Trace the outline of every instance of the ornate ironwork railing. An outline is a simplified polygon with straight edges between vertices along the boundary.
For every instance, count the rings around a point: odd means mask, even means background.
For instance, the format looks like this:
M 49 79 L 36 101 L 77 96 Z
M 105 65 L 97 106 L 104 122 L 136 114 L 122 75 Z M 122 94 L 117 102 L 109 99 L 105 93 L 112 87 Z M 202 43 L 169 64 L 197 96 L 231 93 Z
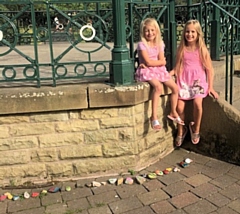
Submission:
M 108 81 L 113 84 L 134 84 L 135 47 L 139 39 L 139 28 L 141 20 L 147 17 L 155 17 L 159 23 L 166 46 L 166 54 L 169 70 L 174 64 L 175 52 L 181 35 L 184 24 L 190 18 L 198 19 L 202 25 L 206 42 L 209 48 L 213 60 L 219 60 L 221 56 L 225 56 L 228 64 L 230 59 L 230 69 L 227 65 L 226 76 L 226 101 L 228 97 L 228 81 L 232 89 L 233 55 L 239 54 L 240 48 L 239 20 L 240 16 L 239 0 L 211 0 L 193 4 L 193 0 L 187 0 L 185 5 L 175 5 L 175 0 L 154 0 L 150 1 L 142 0 L 87 0 L 83 1 L 69 0 L 34 1 L 28 0 L 0 0 L 1 9 L 0 20 L 0 87 L 9 87 L 19 85 L 29 85 L 33 86 L 50 85 L 55 86 L 62 83 Z
M 3 11 L 0 15 L 0 44 L 1 48 L 0 52 L 1 66 L 0 84 L 7 85 L 11 82 L 15 83 L 33 85 L 37 83 L 37 87 L 46 84 L 50 84 L 56 86 L 57 83 L 76 80 L 80 82 L 88 81 L 101 81 L 109 78 L 109 66 L 114 58 L 122 57 L 117 48 L 119 40 L 121 48 L 123 50 L 127 39 L 129 50 L 122 60 L 128 60 L 133 64 L 135 47 L 134 45 L 138 40 L 140 21 L 147 16 L 151 16 L 156 18 L 162 27 L 163 37 L 170 38 L 169 25 L 169 1 L 153 2 L 147 2 L 142 0 L 128 1 L 123 2 L 124 12 L 119 19 L 119 10 L 113 9 L 114 6 L 112 2 L 120 2 L 122 5 L 122 1 L 112 1 L 108 0 L 102 1 L 91 0 L 78 2 L 73 0 L 59 1 L 54 0 L 48 1 L 33 1 L 27 0 L 13 1 L 6 1 L 0 0 L 0 3 L 5 6 L 22 4 L 19 11 Z M 133 82 L 132 77 L 115 77 L 123 80 L 119 80 L 120 84 L 125 84 Z M 113 19 L 117 25 L 122 21 L 122 31 L 115 27 Z M 167 39 L 168 44 L 166 45 L 169 59 L 170 57 L 169 42 Z M 111 65 L 113 70 L 118 69 L 117 63 Z M 116 78 L 113 83 L 119 82 Z M 117 36 L 118 40 L 113 42 Z M 132 68 L 130 65 L 125 68 Z M 124 44 L 120 41 L 124 39 Z M 128 73 L 132 71 L 125 71 Z

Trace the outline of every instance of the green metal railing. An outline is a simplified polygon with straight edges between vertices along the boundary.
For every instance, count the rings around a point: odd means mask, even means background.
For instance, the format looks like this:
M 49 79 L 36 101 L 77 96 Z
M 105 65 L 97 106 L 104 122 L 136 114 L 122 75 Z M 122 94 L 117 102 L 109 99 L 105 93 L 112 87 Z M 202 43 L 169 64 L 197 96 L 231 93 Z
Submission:
M 240 39 L 239 29 L 240 5 L 238 0 L 227 0 L 203 1 L 193 4 L 193 0 L 187 0 L 185 5 L 175 5 L 175 0 L 154 0 L 150 1 L 142 0 L 80 0 L 63 0 L 38 1 L 24 0 L 0 0 L 2 11 L 0 15 L 0 56 L 1 64 L 0 87 L 9 87 L 17 85 L 35 86 L 50 85 L 54 86 L 63 83 L 107 81 L 114 85 L 125 85 L 134 84 L 134 75 L 136 59 L 136 45 L 139 39 L 139 28 L 141 20 L 147 17 L 153 17 L 158 20 L 166 47 L 167 68 L 171 69 L 174 65 L 176 50 L 182 31 L 185 22 L 191 18 L 197 19 L 201 22 L 205 36 L 205 40 L 209 48 L 213 60 L 219 60 L 224 55 L 227 62 L 226 78 L 226 100 L 230 99 L 231 104 L 232 98 L 233 55 L 239 54 Z M 230 81 L 230 97 L 228 93 L 229 83 Z M 16 8 L 10 11 L 6 8 Z

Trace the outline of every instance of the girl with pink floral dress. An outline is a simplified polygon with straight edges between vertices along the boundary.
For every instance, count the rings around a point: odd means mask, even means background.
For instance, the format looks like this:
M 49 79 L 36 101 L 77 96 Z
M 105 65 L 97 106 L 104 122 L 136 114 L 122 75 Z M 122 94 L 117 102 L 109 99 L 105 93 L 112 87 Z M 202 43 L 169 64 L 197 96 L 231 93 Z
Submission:
M 181 118 L 184 119 L 185 118 L 184 111 L 187 101 L 192 100 L 193 104 L 193 121 L 189 123 L 189 128 L 191 136 L 191 140 L 193 144 L 199 143 L 200 137 L 200 127 L 202 116 L 203 111 L 202 106 L 203 99 L 208 95 L 212 95 L 216 99 L 218 98 L 218 94 L 213 88 L 213 81 L 214 73 L 211 60 L 210 55 L 206 46 L 203 39 L 203 34 L 200 23 L 196 20 L 190 20 L 185 24 L 182 35 L 182 38 L 177 51 L 176 65 L 173 71 L 176 77 L 176 82 L 178 86 L 179 91 L 179 95 L 177 107 L 177 110 Z M 186 135 L 188 130 L 186 126 L 178 124 L 178 133 L 175 142 L 176 146 L 181 146 L 182 143 Z
M 152 102 L 152 114 L 150 119 L 152 128 L 158 131 L 162 128 L 158 120 L 157 110 L 158 108 L 159 98 L 162 92 L 162 83 L 171 89 L 172 92 L 170 100 L 171 102 L 171 112 L 167 117 L 177 123 L 184 125 L 184 123 L 179 116 L 176 110 L 177 103 L 178 97 L 178 88 L 176 84 L 169 73 L 166 68 L 166 61 L 164 55 L 164 42 L 162 41 L 160 29 L 158 24 L 156 20 L 152 18 L 148 18 L 143 20 L 140 27 L 140 33 L 141 41 L 138 43 L 137 50 L 140 64 L 136 71 L 135 77 L 137 81 L 148 82 L 153 87 Z

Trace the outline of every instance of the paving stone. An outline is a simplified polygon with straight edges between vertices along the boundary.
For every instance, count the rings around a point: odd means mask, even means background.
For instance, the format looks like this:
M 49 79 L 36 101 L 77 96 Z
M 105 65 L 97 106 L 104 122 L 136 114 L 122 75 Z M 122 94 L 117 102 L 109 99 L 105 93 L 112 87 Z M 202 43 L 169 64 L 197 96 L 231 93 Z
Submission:
M 231 199 L 232 200 L 237 200 L 235 199 L 240 198 L 240 185 L 236 184 L 234 184 L 226 188 L 225 189 L 220 191 L 219 193 Z
M 167 166 L 170 167 L 178 166 L 179 163 L 185 159 L 188 155 L 189 154 L 185 151 L 178 151 L 180 152 L 175 151 L 173 152 L 167 156 L 162 159 L 163 164 L 164 163 L 166 163 Z
M 155 212 L 159 214 L 163 214 L 175 211 L 177 209 L 175 208 L 167 201 L 161 201 L 156 203 L 155 203 L 151 205 L 151 207 Z
M 197 196 L 190 192 L 185 192 L 187 193 L 183 193 L 174 197 L 169 200 L 170 203 L 174 205 L 174 207 L 178 208 L 182 208 L 194 203 L 195 203 L 200 199 Z
M 205 183 L 207 184 L 203 184 L 199 186 L 192 190 L 190 191 L 192 192 L 198 196 L 202 198 L 205 198 L 209 196 L 218 192 L 219 190 L 219 188 L 209 183 Z
M 233 177 L 237 179 L 239 179 L 240 177 L 240 166 L 234 166 L 228 171 L 228 175 Z
M 94 180 L 90 178 L 86 179 L 83 179 L 77 180 L 75 186 L 76 184 L 76 188 L 81 188 L 86 187 L 86 184 L 88 184 L 92 182 Z
M 58 203 L 62 203 L 63 201 L 62 202 L 62 197 L 60 193 L 61 192 L 56 192 L 58 193 L 49 193 L 45 196 L 41 198 L 41 202 L 43 206 L 45 206 Z
M 143 183 L 143 185 L 148 191 L 152 191 L 160 189 L 164 187 L 165 185 L 161 183 L 158 179 L 153 179 L 155 180 L 151 180 L 147 182 Z
M 112 213 L 108 206 L 104 205 L 106 206 L 99 207 L 88 209 L 88 213 L 91 214 L 112 214 Z
M 183 210 L 181 209 L 177 209 L 179 210 L 176 210 L 172 212 L 168 213 L 171 214 L 185 214 L 187 213 Z
M 235 211 L 239 213 L 240 213 L 240 199 L 233 201 L 232 202 L 228 204 L 228 208 L 229 207 Z
M 173 172 L 167 175 L 161 176 L 158 178 L 162 183 L 166 185 L 171 185 L 169 184 L 175 183 L 179 181 L 184 180 L 186 177 L 183 175 L 177 172 Z
M 185 182 L 189 184 L 194 187 L 196 187 L 208 182 L 212 179 L 202 174 L 198 174 L 196 175 L 195 175 L 191 177 L 185 179 Z
M 155 213 L 149 206 L 145 206 L 145 207 L 140 208 L 132 210 L 133 211 L 128 211 L 122 214 L 155 214 Z
M 165 192 L 161 190 L 156 190 L 158 191 L 152 191 L 147 193 L 141 194 L 140 194 L 137 196 L 141 202 L 145 205 L 149 205 L 162 200 L 168 199 L 169 197 Z
M 207 214 L 212 212 L 218 209 L 217 208 L 217 207 L 212 204 L 209 202 L 205 200 L 201 200 L 194 204 L 188 206 L 183 209 L 189 214 Z
M 68 208 L 66 204 L 53 204 L 51 205 L 46 206 L 46 210 L 45 213 L 54 214 L 64 214 L 73 210 L 68 209 Z
M 0 214 L 6 214 L 7 212 L 7 207 L 8 203 L 6 199 L 5 201 L 1 202 L 0 210 Z
M 187 192 L 193 188 L 185 182 L 183 181 L 179 181 L 179 182 L 171 184 L 170 185 L 163 188 L 162 189 L 166 192 L 172 197 L 173 197 L 182 193 Z
M 212 159 L 205 164 L 205 165 L 211 168 L 216 169 L 222 169 L 220 170 L 224 169 L 225 173 L 226 172 L 232 169 L 233 167 L 234 166 L 226 162 L 224 162 L 216 159 Z
M 136 184 L 132 185 L 125 186 L 127 185 L 125 183 L 123 187 L 118 189 L 117 192 L 120 198 L 122 199 L 130 197 L 137 196 L 139 194 L 140 194 L 148 192 L 147 189 L 144 188 L 144 186 Z
M 91 205 L 90 204 L 86 198 L 82 198 L 78 199 L 75 199 L 67 202 L 68 208 L 72 210 L 82 210 L 80 211 L 85 210 L 91 208 Z
M 115 214 L 122 213 L 134 210 L 138 208 L 142 208 L 143 206 L 139 199 L 136 197 L 132 197 L 128 198 L 121 200 L 110 203 L 109 206 L 113 213 Z
M 40 208 L 36 208 L 25 210 L 18 212 L 14 212 L 14 214 L 41 214 L 45 213 L 45 207 L 38 207 Z M 59 210 L 59 207 L 58 208 Z
M 97 195 L 89 196 L 87 198 L 92 207 L 95 207 L 101 205 L 105 205 L 114 201 L 116 201 L 120 200 L 119 196 L 118 195 L 115 191 L 111 191 L 106 194 L 107 193 L 102 193 Z
M 202 165 L 195 163 L 193 165 L 192 163 L 189 167 L 185 168 L 180 168 L 181 171 L 178 173 L 185 175 L 183 176 L 189 177 L 193 176 L 197 174 L 201 174 L 203 166 L 204 165 Z
M 71 188 L 73 191 L 76 187 L 76 182 L 73 182 L 67 181 L 65 182 L 61 182 L 61 192 L 65 192 L 66 191 L 66 187 L 71 187 Z
M 25 210 L 35 208 L 41 207 L 40 199 L 38 198 L 31 198 L 23 200 L 20 199 L 16 201 L 10 201 L 9 199 L 8 204 L 8 212 L 13 212 Z
M 221 176 L 226 173 L 226 170 L 223 168 L 217 168 L 205 167 L 203 168 L 202 169 L 202 174 L 204 174 L 209 177 L 214 179 Z
M 211 183 L 223 189 L 224 189 L 229 186 L 238 181 L 237 179 L 232 177 L 228 175 L 225 175 L 221 176 L 215 179 L 210 182 Z
M 172 166 L 168 166 L 170 165 L 166 163 L 161 160 L 161 161 L 156 162 L 155 164 L 151 165 L 147 168 L 148 172 L 155 172 L 157 170 L 163 170 Z
M 208 197 L 207 200 L 214 204 L 214 205 L 218 207 L 222 207 L 229 203 L 230 201 L 230 199 L 218 193 L 214 194 Z
M 194 152 L 188 152 L 188 156 L 187 154 L 186 158 L 189 158 L 193 160 L 193 163 L 196 163 L 200 165 L 204 165 L 211 160 L 211 158 L 203 155 L 198 154 Z
M 107 183 L 105 186 L 101 186 L 97 188 L 89 188 L 94 194 L 95 195 L 102 193 L 116 190 L 122 187 L 120 186 L 118 186 L 110 184 Z
M 63 201 L 67 201 L 71 200 L 85 197 L 93 195 L 90 188 L 76 188 L 72 189 L 72 190 L 68 192 L 69 191 L 65 191 L 61 193 L 63 200 Z
M 217 213 L 220 214 L 238 214 L 240 213 L 236 212 L 228 207 L 223 207 L 219 209 L 218 208 Z

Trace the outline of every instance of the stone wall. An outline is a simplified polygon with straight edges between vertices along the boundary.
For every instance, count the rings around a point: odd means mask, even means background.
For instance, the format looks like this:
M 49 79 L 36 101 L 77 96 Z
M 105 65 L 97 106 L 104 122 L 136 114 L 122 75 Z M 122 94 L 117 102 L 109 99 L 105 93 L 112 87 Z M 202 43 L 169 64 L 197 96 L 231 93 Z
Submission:
M 21 88 L 2 89 L 0 93 L 1 100 L 0 105 L 0 186 L 21 185 L 25 183 L 46 183 L 55 181 L 79 179 L 83 178 L 122 174 L 132 170 L 138 171 L 157 161 L 171 152 L 174 148 L 173 141 L 176 129 L 175 125 L 166 118 L 170 110 L 169 101 L 169 92 L 165 87 L 160 98 L 158 116 L 163 128 L 160 132 L 152 131 L 149 121 L 151 113 L 151 103 L 150 99 L 151 89 L 147 83 L 137 83 L 131 86 L 114 87 L 100 83 L 98 84 L 75 85 L 35 88 Z M 190 149 L 199 152 L 222 158 L 235 163 L 240 163 L 240 134 L 240 117 L 239 112 L 226 102 L 220 99 L 216 102 L 210 96 L 204 100 L 204 110 L 201 133 L 201 143 L 196 146 L 191 145 Z M 186 108 L 186 123 L 192 120 L 191 103 Z M 186 141 L 183 146 L 188 145 Z
M 176 127 L 166 119 L 169 107 L 168 94 L 166 90 L 161 97 L 159 105 L 159 119 L 163 126 L 162 131 L 156 132 L 151 129 L 149 119 L 151 113 L 150 90 L 149 84 L 137 84 L 129 87 L 115 88 L 101 84 L 87 86 L 61 86 L 54 88 L 48 87 L 19 90 L 13 89 L 1 92 L 2 101 L 0 105 L 2 109 L 0 117 L 0 172 L 1 186 L 21 185 L 25 183 L 44 183 L 52 181 L 76 179 L 106 175 L 124 173 L 130 169 L 139 170 L 157 161 L 173 150 L 173 133 Z

